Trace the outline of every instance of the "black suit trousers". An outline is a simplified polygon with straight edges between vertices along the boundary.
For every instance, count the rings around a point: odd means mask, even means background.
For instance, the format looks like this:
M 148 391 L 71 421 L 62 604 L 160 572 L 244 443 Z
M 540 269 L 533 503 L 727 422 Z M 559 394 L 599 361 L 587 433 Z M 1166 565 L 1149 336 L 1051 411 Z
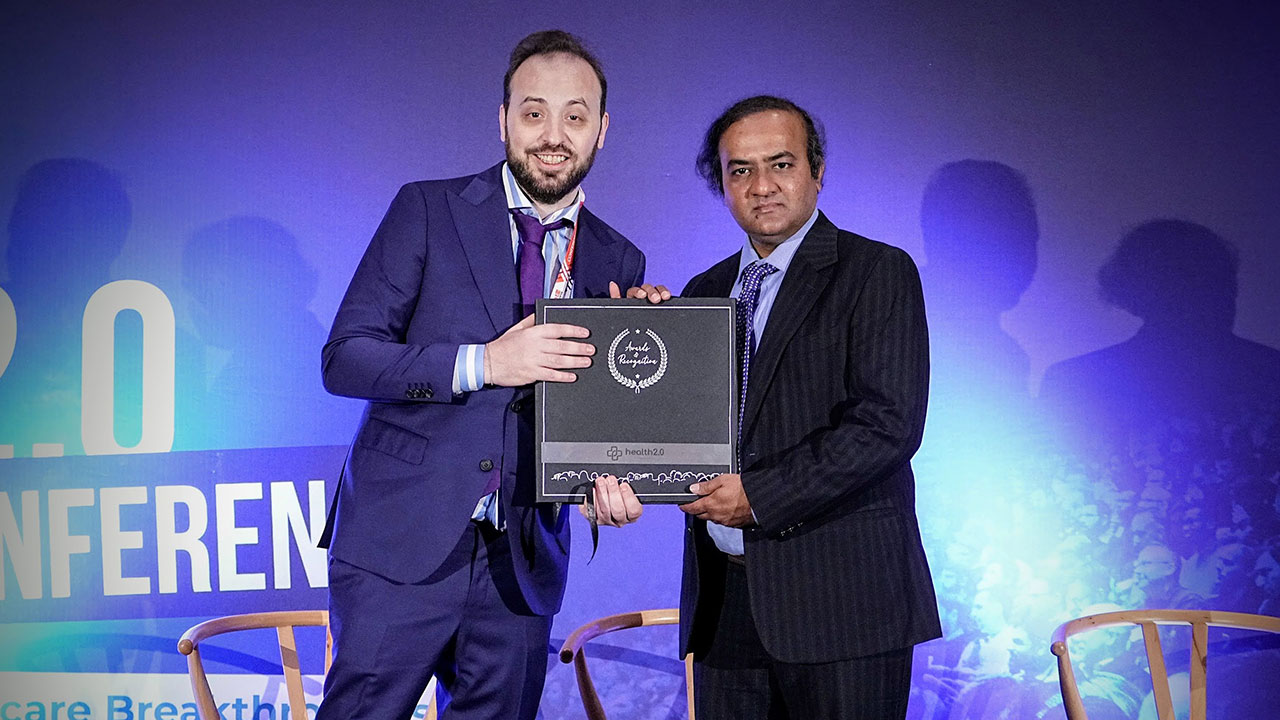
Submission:
M 911 675 L 912 647 L 864 657 L 825 663 L 784 663 L 772 659 L 762 644 L 751 613 L 744 567 L 729 563 L 725 580 L 725 594 L 709 649 L 701 658 L 695 658 L 695 709 L 699 720 L 892 720 L 906 717 Z

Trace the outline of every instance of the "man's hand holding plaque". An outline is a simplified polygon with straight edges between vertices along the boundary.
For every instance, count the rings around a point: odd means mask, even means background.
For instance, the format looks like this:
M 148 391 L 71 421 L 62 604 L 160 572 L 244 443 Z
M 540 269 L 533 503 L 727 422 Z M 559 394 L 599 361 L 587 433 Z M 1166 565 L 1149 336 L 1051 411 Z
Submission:
M 672 294 L 664 284 L 655 286 L 647 283 L 637 287 L 628 288 L 625 298 L 638 299 L 645 299 L 654 305 L 673 298 Z M 610 297 L 616 299 L 623 297 L 617 283 L 610 281 Z
M 531 314 L 485 346 L 484 359 L 484 376 L 490 384 L 505 387 L 518 387 L 540 381 L 572 383 L 577 378 L 569 369 L 589 367 L 596 348 L 588 343 L 576 342 L 565 338 L 587 338 L 590 333 L 586 328 L 560 323 L 535 324 L 535 316 Z
M 690 486 L 690 491 L 701 496 L 698 500 L 679 506 L 682 511 L 695 517 L 729 527 L 742 528 L 754 523 L 751 507 L 743 487 L 741 475 L 736 473 L 725 473 L 717 476 L 708 481 Z
M 643 506 L 628 483 L 620 482 L 614 475 L 604 475 L 596 479 L 594 486 L 594 503 L 584 503 L 579 506 L 580 513 L 590 521 L 594 515 L 595 522 L 600 525 L 615 527 L 621 527 L 636 521 L 643 513 Z
M 577 376 L 568 370 L 590 367 L 591 357 L 596 351 L 594 346 L 588 343 L 575 342 L 567 338 L 587 338 L 590 334 L 586 328 L 561 323 L 535 324 L 536 317 L 531 314 L 485 346 L 484 371 L 492 386 L 518 387 L 538 381 L 561 382 L 573 382 Z M 646 284 L 628 289 L 626 298 L 645 299 L 654 304 L 671 299 L 672 295 L 666 286 Z M 618 299 L 623 297 L 618 284 L 610 281 L 610 298 Z

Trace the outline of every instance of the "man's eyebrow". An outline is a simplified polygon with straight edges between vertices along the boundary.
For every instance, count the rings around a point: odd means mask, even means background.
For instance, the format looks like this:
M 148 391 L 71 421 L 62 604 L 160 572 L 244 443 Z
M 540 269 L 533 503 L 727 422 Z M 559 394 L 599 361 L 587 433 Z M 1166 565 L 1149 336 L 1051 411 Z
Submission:
M 782 151 L 766 157 L 763 159 L 767 163 L 789 158 L 793 159 L 797 156 L 790 151 Z M 734 166 L 749 165 L 753 163 L 750 160 L 737 158 L 730 158 L 727 162 L 728 165 Z
M 521 102 L 521 104 L 528 103 L 537 103 L 545 105 L 549 105 L 548 101 L 544 98 L 535 96 L 526 96 Z M 566 105 L 581 105 L 585 107 L 589 107 L 585 99 L 581 97 L 577 97 L 567 101 Z

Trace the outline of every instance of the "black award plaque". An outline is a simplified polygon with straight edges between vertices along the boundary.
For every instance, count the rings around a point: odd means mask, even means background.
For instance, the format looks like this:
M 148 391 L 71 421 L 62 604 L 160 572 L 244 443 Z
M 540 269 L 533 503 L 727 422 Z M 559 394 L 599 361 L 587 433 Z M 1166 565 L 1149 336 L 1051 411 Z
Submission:
M 571 383 L 538 382 L 536 390 L 538 501 L 579 503 L 599 475 L 611 474 L 628 483 L 644 503 L 685 503 L 697 498 L 686 490 L 691 484 L 737 470 L 737 377 L 735 369 L 735 315 L 733 299 L 675 299 L 655 305 L 643 300 L 594 299 L 538 300 L 538 323 L 564 323 L 587 327 L 596 350 L 591 367 L 574 371 L 578 379 Z

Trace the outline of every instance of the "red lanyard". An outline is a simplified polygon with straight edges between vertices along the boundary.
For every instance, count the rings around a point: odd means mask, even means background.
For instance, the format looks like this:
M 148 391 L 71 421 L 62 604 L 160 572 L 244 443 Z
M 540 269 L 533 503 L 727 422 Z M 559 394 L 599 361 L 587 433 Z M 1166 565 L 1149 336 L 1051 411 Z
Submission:
M 571 280 L 571 275 L 575 254 L 577 234 L 582 210 L 583 202 L 579 200 L 579 207 L 577 216 L 578 220 L 574 223 L 564 255 L 564 261 L 558 271 L 548 298 L 555 299 L 569 297 L 572 289 Z

